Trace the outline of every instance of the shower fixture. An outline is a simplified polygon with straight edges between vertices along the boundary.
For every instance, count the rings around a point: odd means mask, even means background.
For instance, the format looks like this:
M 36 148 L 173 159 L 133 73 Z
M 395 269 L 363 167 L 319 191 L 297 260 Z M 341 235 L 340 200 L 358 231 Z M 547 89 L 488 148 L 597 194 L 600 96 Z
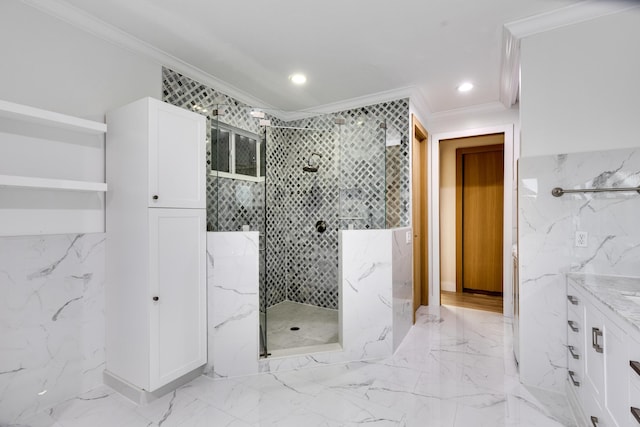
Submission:
M 312 153 L 307 161 L 307 165 L 303 166 L 303 171 L 305 172 L 309 172 L 313 173 L 317 172 L 319 167 L 319 163 L 317 162 L 313 163 L 313 157 L 314 155 L 319 157 L 319 158 L 323 156 L 319 153 L 313 152 Z

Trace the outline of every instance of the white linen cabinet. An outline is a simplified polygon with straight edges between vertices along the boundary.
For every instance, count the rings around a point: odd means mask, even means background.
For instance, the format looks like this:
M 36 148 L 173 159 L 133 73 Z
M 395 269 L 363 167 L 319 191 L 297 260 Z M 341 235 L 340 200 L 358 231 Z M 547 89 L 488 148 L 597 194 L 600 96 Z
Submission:
M 111 191 L 106 201 L 106 373 L 136 390 L 152 392 L 206 364 L 206 120 L 204 116 L 149 98 L 145 98 L 107 113 L 109 130 L 106 147 L 106 179 Z

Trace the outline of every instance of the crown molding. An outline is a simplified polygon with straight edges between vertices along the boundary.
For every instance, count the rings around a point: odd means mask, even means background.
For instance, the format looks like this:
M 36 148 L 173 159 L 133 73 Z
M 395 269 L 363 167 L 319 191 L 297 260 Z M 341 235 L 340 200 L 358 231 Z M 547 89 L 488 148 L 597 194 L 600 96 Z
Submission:
M 540 14 L 508 23 L 504 26 L 515 38 L 519 39 L 536 34 L 594 19 L 608 15 L 621 12 L 638 7 L 638 2 L 631 0 L 586 0 L 581 2 L 548 12 Z
M 493 102 L 479 104 L 467 107 L 460 108 L 433 113 L 432 113 L 429 120 L 434 121 L 448 119 L 464 116 L 501 112 L 502 112 L 510 109 L 506 107 L 499 101 L 495 101 Z
M 501 68 L 500 83 L 500 91 L 499 98 L 504 107 L 509 108 L 517 102 L 519 90 L 520 74 L 520 39 L 515 36 L 506 28 L 503 28 Z
M 296 120 L 309 117 L 348 110 L 386 102 L 396 100 L 402 98 L 412 98 L 416 92 L 416 88 L 412 86 L 390 90 L 344 100 L 294 112 L 280 112 L 282 119 L 286 121 Z
M 61 0 L 20 0 L 24 3 L 47 14 L 63 21 L 77 28 L 134 53 L 142 55 L 161 65 L 168 67 L 203 84 L 208 85 L 244 103 L 261 108 L 276 110 L 276 108 L 238 88 L 156 47 L 133 36 L 114 26 L 103 21 L 72 5 Z

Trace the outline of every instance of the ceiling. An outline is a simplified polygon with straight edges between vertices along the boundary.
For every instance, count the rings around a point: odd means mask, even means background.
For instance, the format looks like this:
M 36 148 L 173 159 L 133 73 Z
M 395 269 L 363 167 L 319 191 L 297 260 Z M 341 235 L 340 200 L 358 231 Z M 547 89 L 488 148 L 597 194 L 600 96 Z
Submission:
M 185 62 L 266 106 L 285 111 L 311 110 L 377 94 L 411 93 L 421 95 L 429 114 L 498 102 L 500 97 L 500 80 L 503 28 L 504 24 L 580 2 L 576 0 L 330 0 L 326 1 L 292 0 L 251 1 L 246 0 L 65 0 L 69 4 Z M 303 86 L 294 86 L 287 77 L 295 72 L 305 72 L 309 81 Z M 458 93 L 455 88 L 463 81 L 470 81 L 476 86 L 470 93 Z

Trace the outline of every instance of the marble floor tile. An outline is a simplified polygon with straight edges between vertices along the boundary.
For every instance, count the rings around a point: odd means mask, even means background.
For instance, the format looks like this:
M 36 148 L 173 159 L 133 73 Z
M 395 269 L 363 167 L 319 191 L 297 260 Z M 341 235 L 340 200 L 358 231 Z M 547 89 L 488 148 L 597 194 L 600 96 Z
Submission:
M 261 374 L 232 379 L 215 380 L 202 376 L 175 391 L 145 406 L 136 406 L 104 386 L 59 405 L 20 426 L 43 427 L 107 426 L 130 427 L 207 427 L 211 426 L 238 427 L 276 426 L 281 427 L 384 426 L 425 427 L 500 426 L 553 427 L 560 426 L 575 427 L 566 399 L 562 396 L 541 390 L 527 388 L 520 384 L 512 354 L 511 324 L 499 314 L 454 307 L 429 308 L 423 306 L 418 310 L 417 321 L 394 355 L 382 360 L 320 366 L 313 368 Z
M 148 427 L 154 424 L 136 412 L 136 405 L 104 385 L 78 397 L 59 404 L 49 411 L 49 415 L 64 427 L 110 427 L 114 426 L 125 427 Z

